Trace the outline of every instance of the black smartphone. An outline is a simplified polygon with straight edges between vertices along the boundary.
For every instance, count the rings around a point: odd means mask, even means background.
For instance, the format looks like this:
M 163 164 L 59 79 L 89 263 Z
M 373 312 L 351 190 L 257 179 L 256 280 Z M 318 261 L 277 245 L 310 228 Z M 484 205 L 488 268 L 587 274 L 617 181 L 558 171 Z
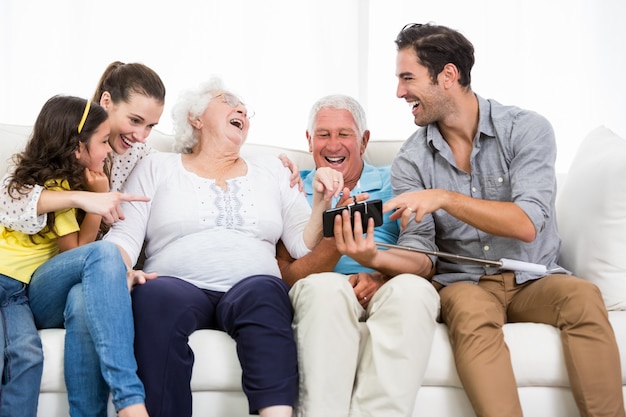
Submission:
M 377 199 L 357 203 L 327 210 L 323 214 L 323 233 L 325 237 L 334 237 L 334 220 L 336 215 L 340 214 L 344 210 L 349 210 L 352 227 L 354 227 L 354 212 L 358 211 L 361 216 L 363 231 L 365 232 L 367 228 L 368 219 L 373 217 L 375 226 L 379 226 L 383 224 L 382 201 L 383 200 Z

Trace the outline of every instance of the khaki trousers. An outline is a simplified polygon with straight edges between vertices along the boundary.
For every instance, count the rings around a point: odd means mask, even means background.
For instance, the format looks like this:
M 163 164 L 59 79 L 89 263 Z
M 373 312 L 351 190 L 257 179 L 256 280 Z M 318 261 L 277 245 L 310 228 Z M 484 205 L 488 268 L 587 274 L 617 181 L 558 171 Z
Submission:
M 608 319 L 608 315 L 599 290 L 594 284 L 576 277 L 565 275 L 552 275 L 520 285 L 516 284 L 513 272 L 509 272 L 499 275 L 483 276 L 477 285 L 469 282 L 458 282 L 445 287 L 435 283 L 441 298 L 441 318 L 448 326 L 458 373 L 475 412 L 478 417 L 506 417 L 523 416 L 508 349 L 505 343 L 502 327 L 506 322 L 534 322 L 550 324 L 561 330 L 561 338 L 571 389 L 581 416 L 624 417 L 620 359 L 614 333 Z
M 417 393 L 422 381 L 429 358 L 436 321 L 439 311 L 439 297 L 433 286 L 426 280 L 415 275 L 402 274 L 385 283 L 374 295 L 365 311 L 358 302 L 347 276 L 335 273 L 321 273 L 299 280 L 289 292 L 295 310 L 293 325 L 297 343 L 300 383 L 296 415 L 302 417 L 364 417 L 369 416 L 408 417 L 412 415 Z

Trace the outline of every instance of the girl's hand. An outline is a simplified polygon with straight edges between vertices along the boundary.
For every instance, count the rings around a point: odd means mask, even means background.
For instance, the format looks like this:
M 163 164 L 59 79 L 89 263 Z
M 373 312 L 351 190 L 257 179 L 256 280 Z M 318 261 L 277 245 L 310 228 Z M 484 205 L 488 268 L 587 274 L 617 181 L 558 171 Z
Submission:
M 80 191 L 77 198 L 76 206 L 88 213 L 96 214 L 102 216 L 102 220 L 109 225 L 125 218 L 121 206 L 122 202 L 132 202 L 130 201 L 147 202 L 151 200 L 148 197 L 137 195 L 126 194 L 117 192 L 93 193 L 84 191 Z
M 86 167 L 84 171 L 85 186 L 88 191 L 95 192 L 107 192 L 110 190 L 109 185 L 109 179 L 104 172 L 98 172 L 90 170 Z

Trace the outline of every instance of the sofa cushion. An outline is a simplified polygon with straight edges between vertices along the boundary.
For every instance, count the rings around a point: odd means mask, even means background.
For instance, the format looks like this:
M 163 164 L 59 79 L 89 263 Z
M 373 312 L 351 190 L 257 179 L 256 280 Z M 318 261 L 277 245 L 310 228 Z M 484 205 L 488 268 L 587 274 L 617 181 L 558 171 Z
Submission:
M 602 125 L 589 133 L 580 146 L 570 168 L 557 198 L 557 215 L 559 230 L 562 238 L 561 265 L 580 277 L 595 283 L 601 290 L 608 310 L 626 310 L 626 219 L 626 141 Z
M 552 326 L 534 323 L 509 323 L 504 326 L 504 337 L 511 354 L 511 358 L 518 386 L 523 387 L 569 387 L 569 381 L 566 372 L 559 331 Z M 234 341 L 226 332 L 214 330 L 201 330 L 193 333 L 189 339 L 189 346 L 193 349 L 195 360 L 191 382 L 191 387 L 194 392 L 241 392 L 241 371 Z M 435 330 L 431 354 L 424 379 L 423 387 L 443 387 L 462 388 L 454 363 L 454 360 L 447 333 L 447 327 L 443 324 L 438 324 Z M 41 393 L 64 393 L 66 390 L 63 373 L 64 329 L 47 329 L 39 331 L 44 349 L 44 373 L 41 386 Z M 609 318 L 615 332 L 620 352 L 626 352 L 626 312 L 609 312 Z M 622 353 L 622 369 L 623 381 L 626 385 L 626 361 Z

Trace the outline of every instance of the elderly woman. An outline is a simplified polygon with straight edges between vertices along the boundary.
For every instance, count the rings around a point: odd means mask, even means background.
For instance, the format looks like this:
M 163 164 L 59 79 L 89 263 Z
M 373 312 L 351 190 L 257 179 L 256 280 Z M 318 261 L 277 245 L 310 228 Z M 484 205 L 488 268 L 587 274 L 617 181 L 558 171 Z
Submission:
M 129 177 L 125 191 L 145 195 L 151 199 L 150 203 L 136 202 L 124 206 L 126 220 L 115 224 L 105 239 L 118 245 L 129 268 L 138 259 L 144 239 L 146 243 L 144 270 L 154 274 L 131 271 L 137 281 L 146 283 L 135 287 L 132 293 L 136 332 L 135 349 L 140 377 L 146 388 L 146 405 L 151 416 L 192 416 L 190 382 L 194 357 L 188 345 L 188 336 L 199 328 L 215 328 L 226 332 L 237 342 L 237 350 L 243 372 L 243 389 L 248 398 L 250 413 L 265 416 L 290 416 L 297 395 L 298 377 L 295 342 L 291 327 L 292 311 L 288 295 L 289 287 L 281 278 L 275 257 L 275 243 L 281 238 L 294 258 L 304 256 L 322 237 L 322 213 L 343 187 L 342 174 L 329 168 L 319 170 L 314 183 L 316 192 L 311 210 L 304 195 L 290 185 L 290 171 L 274 157 L 242 157 L 239 152 L 246 139 L 250 123 L 245 103 L 214 78 L 200 88 L 186 93 L 174 108 L 177 153 L 158 153 L 144 158 Z

